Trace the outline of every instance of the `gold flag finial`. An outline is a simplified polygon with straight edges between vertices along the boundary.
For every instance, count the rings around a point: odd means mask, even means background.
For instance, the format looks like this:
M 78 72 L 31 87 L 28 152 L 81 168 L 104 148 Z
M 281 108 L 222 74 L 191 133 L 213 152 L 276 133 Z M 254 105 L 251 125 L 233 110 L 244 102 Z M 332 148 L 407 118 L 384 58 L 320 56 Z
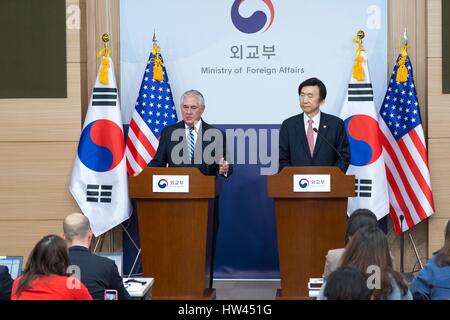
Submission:
M 98 52 L 98 57 L 102 57 L 99 79 L 99 80 L 101 84 L 107 85 L 109 84 L 109 80 L 108 73 L 110 66 L 110 60 L 109 58 L 111 54 L 111 50 L 109 47 L 110 38 L 109 34 L 106 33 L 102 35 L 102 41 L 104 44 L 104 48 Z
M 153 69 L 153 80 L 158 81 L 162 81 L 164 80 L 163 67 L 163 62 L 160 53 L 160 47 L 157 43 L 157 39 L 156 32 L 154 29 L 153 40 L 152 39 L 153 43 L 152 53 L 154 57 L 150 59 L 150 63 L 154 62 Z
M 365 38 L 365 34 L 363 30 L 359 30 L 357 33 L 357 37 L 361 39 L 361 41 Z
M 104 42 L 105 46 L 108 46 L 110 39 L 109 34 L 106 33 L 102 35 L 102 41 Z
M 408 79 L 408 71 L 406 67 L 406 62 L 408 58 L 408 38 L 406 28 L 405 29 L 403 36 L 403 44 L 401 53 L 401 57 L 399 60 L 398 64 L 398 68 L 396 77 L 396 81 L 400 83 L 405 83 Z
M 365 61 L 364 57 L 361 54 L 362 51 L 365 51 L 363 45 L 363 39 L 365 38 L 365 34 L 363 30 L 358 30 L 356 38 L 353 39 L 353 42 L 357 44 L 358 46 L 356 50 L 357 55 L 354 63 L 353 70 L 352 74 L 353 78 L 359 81 L 364 81 L 364 73 L 363 64 Z

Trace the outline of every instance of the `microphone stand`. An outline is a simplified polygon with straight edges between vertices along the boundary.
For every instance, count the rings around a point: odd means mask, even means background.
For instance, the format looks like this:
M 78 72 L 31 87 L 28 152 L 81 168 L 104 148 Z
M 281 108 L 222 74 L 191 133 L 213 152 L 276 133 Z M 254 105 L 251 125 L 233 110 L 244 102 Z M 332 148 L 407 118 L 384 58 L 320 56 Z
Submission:
M 342 158 L 342 154 L 329 142 L 327 138 L 322 135 L 317 128 L 313 128 L 313 131 L 325 141 L 328 145 L 329 146 L 334 150 L 339 157 L 341 160 Z
M 404 216 L 402 215 L 400 215 L 400 224 L 401 228 L 400 243 L 400 272 L 403 273 L 404 273 L 404 241 L 403 224 Z

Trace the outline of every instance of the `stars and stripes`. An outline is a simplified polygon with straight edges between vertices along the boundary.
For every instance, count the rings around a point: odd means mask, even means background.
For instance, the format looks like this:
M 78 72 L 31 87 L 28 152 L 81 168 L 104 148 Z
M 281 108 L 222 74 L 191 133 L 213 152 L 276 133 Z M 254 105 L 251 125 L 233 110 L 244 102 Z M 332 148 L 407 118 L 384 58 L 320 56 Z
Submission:
M 152 51 L 149 58 L 142 82 L 138 98 L 135 105 L 135 109 L 130 124 L 126 146 L 127 167 L 128 175 L 133 176 L 137 176 L 150 162 L 154 157 L 159 144 L 159 140 L 161 132 L 164 128 L 177 122 L 177 117 L 171 89 L 165 68 L 163 65 L 163 73 L 164 77 L 163 81 L 158 81 L 153 79 L 153 71 L 155 58 L 159 53 Z
M 408 71 L 408 80 L 403 83 L 397 82 L 396 75 L 399 67 L 398 62 L 394 68 L 384 100 L 379 112 L 382 145 L 385 152 L 386 173 L 388 181 L 390 205 L 390 214 L 397 234 L 407 230 L 429 217 L 434 211 L 434 202 L 432 193 L 425 140 L 421 121 L 419 105 L 415 88 L 411 63 L 406 55 L 406 67 Z M 400 216 L 404 216 L 404 221 L 401 226 Z

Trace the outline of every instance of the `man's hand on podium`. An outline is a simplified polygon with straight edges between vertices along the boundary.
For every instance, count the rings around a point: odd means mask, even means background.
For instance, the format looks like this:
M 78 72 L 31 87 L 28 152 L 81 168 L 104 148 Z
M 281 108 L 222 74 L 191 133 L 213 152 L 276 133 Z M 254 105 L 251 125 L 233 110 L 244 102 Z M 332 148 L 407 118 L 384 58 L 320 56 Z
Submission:
M 222 157 L 219 163 L 219 173 L 220 175 L 224 175 L 226 177 L 228 173 L 229 164 L 228 161 L 224 160 Z

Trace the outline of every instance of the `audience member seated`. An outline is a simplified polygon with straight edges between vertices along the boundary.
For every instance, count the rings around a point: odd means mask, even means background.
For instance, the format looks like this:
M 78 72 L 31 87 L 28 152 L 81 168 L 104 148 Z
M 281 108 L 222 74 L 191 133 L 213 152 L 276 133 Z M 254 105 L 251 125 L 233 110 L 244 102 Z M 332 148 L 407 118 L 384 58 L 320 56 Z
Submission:
M 8 268 L 5 266 L 0 266 L 0 300 L 10 300 L 13 281 L 9 272 Z
M 346 224 L 345 237 L 346 246 L 352 237 L 360 228 L 371 225 L 376 226 L 377 224 L 377 218 L 375 214 L 371 211 L 367 209 L 357 209 L 352 213 L 348 219 Z M 325 279 L 328 275 L 339 267 L 340 260 L 344 252 L 345 248 L 340 248 L 334 249 L 328 251 L 326 258 L 323 276 Z
M 64 237 L 69 247 L 69 254 L 71 265 L 76 266 L 80 269 L 81 277 L 81 281 L 88 289 L 92 296 L 96 300 L 103 300 L 105 290 L 117 290 L 119 300 L 126 300 L 131 299 L 123 284 L 122 278 L 120 275 L 115 262 L 107 258 L 98 256 L 92 253 L 89 249 L 93 236 L 90 226 L 89 220 L 82 213 L 73 213 L 65 218 L 63 223 Z
M 68 276 L 67 271 L 69 264 L 69 260 L 66 243 L 63 239 L 55 235 L 50 235 L 45 237 L 36 244 L 31 253 L 25 268 L 23 274 L 14 280 L 11 297 L 12 300 L 93 300 L 87 289 L 76 277 Z
M 394 270 L 386 236 L 382 230 L 375 226 L 367 226 L 357 231 L 353 236 L 345 250 L 340 263 L 342 267 L 347 266 L 355 268 L 368 276 L 368 285 L 373 286 L 368 288 L 373 290 L 372 298 L 375 300 L 412 300 L 412 296 L 405 279 L 402 274 Z M 325 279 L 317 298 L 319 300 L 323 300 L 327 284 L 327 279 Z
M 366 275 L 353 267 L 340 267 L 329 275 L 327 279 L 327 284 L 324 293 L 324 299 L 329 300 L 371 300 L 372 291 L 368 288 Z
M 414 299 L 421 300 L 425 299 L 438 300 L 450 299 L 450 219 L 446 225 L 445 234 L 444 246 L 441 249 L 434 253 L 432 257 L 422 270 L 418 274 L 411 284 L 411 289 Z

